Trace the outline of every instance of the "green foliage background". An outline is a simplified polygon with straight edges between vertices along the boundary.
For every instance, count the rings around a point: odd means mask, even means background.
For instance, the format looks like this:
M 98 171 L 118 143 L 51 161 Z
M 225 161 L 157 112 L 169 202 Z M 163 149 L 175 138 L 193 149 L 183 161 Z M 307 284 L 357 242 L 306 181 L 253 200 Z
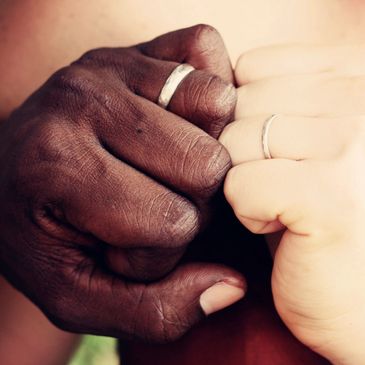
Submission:
M 111 338 L 106 337 L 88 336 L 84 336 L 84 337 L 78 350 L 69 364 L 70 365 L 119 365 L 119 361 L 116 352 L 116 340 Z

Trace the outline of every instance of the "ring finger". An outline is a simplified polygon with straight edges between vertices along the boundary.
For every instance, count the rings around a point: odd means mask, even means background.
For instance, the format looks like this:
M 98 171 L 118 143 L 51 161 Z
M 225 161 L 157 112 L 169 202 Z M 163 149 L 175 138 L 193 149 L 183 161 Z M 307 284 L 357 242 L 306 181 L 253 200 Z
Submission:
M 180 63 L 155 59 L 142 54 L 137 49 L 131 49 L 127 52 L 123 49 L 111 49 L 94 50 L 87 53 L 74 64 L 90 67 L 98 66 L 98 72 L 102 74 L 103 80 L 116 90 L 120 90 L 126 87 L 133 93 L 153 103 L 158 104 L 165 85 L 169 79 L 172 86 L 172 95 L 168 93 L 171 99 L 164 108 L 196 125 L 214 137 L 218 136 L 225 125 L 232 120 L 236 103 L 236 90 L 233 85 L 218 76 L 202 70 L 196 70 L 192 67 L 189 73 L 175 72 Z M 104 65 L 101 69 L 99 64 Z
M 365 124 L 360 118 L 326 118 L 302 117 L 280 114 L 275 116 L 267 129 L 267 137 L 266 144 L 271 154 L 272 158 L 281 158 L 295 160 L 300 160 L 318 158 L 327 158 L 334 157 L 339 150 L 356 132 L 355 124 Z M 261 115 L 257 116 L 242 118 L 226 126 L 219 140 L 226 148 L 230 154 L 233 165 L 237 165 L 249 161 L 261 160 L 265 158 L 262 137 L 263 137 L 265 121 L 270 119 L 272 115 Z

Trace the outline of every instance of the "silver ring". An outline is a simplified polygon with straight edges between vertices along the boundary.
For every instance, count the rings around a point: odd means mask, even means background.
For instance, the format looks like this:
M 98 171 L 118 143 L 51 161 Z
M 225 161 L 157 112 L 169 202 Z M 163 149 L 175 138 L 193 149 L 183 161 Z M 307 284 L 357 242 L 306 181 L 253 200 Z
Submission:
M 170 102 L 175 92 L 179 85 L 188 74 L 195 70 L 195 68 L 188 64 L 181 64 L 175 68 L 167 79 L 162 89 L 158 98 L 158 105 L 165 109 L 166 109 Z
M 271 159 L 273 158 L 270 152 L 269 143 L 269 130 L 272 123 L 278 116 L 278 114 L 273 114 L 267 119 L 265 121 L 263 125 L 262 132 L 262 137 L 261 139 L 262 143 L 262 147 L 265 159 Z

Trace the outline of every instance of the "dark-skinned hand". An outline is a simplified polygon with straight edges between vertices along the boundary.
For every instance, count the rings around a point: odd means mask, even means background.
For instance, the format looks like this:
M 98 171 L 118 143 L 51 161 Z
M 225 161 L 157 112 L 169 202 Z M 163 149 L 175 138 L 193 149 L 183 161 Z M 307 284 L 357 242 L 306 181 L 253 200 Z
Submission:
M 209 26 L 201 25 L 164 35 L 150 42 L 129 48 L 99 49 L 88 52 L 71 65 L 57 72 L 0 126 L 0 270 L 7 279 L 41 308 L 56 325 L 70 331 L 162 342 L 176 339 L 203 317 L 232 303 L 243 295 L 244 280 L 240 274 L 225 266 L 205 263 L 186 263 L 173 270 L 188 245 L 203 228 L 209 214 L 210 203 L 230 166 L 230 159 L 226 151 L 215 139 L 227 123 L 232 120 L 236 99 L 229 59 L 219 34 Z M 159 93 L 168 76 L 177 65 L 186 62 L 198 69 L 186 77 L 175 92 L 167 111 L 156 105 Z

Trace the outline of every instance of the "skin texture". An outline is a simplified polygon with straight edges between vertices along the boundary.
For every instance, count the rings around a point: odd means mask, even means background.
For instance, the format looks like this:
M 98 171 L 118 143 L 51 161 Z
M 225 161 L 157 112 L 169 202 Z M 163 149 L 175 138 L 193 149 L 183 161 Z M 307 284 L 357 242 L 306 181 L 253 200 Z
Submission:
M 332 39 L 336 37 L 346 37 L 347 33 L 351 33 L 362 24 L 362 13 L 358 8 L 359 2 L 328 0 L 281 1 L 271 0 L 249 0 L 231 1 L 223 3 L 219 1 L 186 1 L 182 6 L 177 2 L 163 0 L 155 2 L 107 0 L 101 9 L 99 1 L 84 1 L 56 0 L 51 2 L 39 0 L 30 2 L 17 0 L 11 1 L 2 0 L 0 5 L 5 7 L 0 10 L 0 42 L 1 46 L 0 69 L 2 82 L 0 104 L 0 112 L 5 118 L 13 108 L 18 105 L 52 73 L 61 66 L 70 62 L 89 49 L 102 46 L 117 46 L 137 43 L 148 39 L 154 34 L 158 35 L 170 29 L 174 29 L 204 21 L 214 24 L 219 28 L 227 42 L 230 55 L 234 59 L 245 49 L 268 43 L 319 40 L 323 35 Z M 235 315 L 247 320 L 246 312 L 237 310 Z M 244 261 L 243 253 L 236 253 L 237 259 Z M 238 351 L 239 346 L 231 346 L 230 352 Z M 155 9 L 159 9 L 159 17 L 156 23 Z M 224 263 L 222 254 L 215 259 Z M 215 329 L 225 327 L 224 320 Z M 241 244 L 241 236 L 237 236 L 237 245 Z M 129 15 L 138 13 L 138 19 Z M 350 3 L 354 5 L 350 15 Z M 250 337 L 248 332 L 240 335 Z M 245 242 L 253 239 L 249 236 Z M 359 35 L 365 33 L 360 30 Z
M 354 45 L 294 46 L 273 47 L 254 51 L 241 57 L 237 70 L 239 102 L 236 112 L 237 121 L 226 127 L 220 138 L 232 156 L 233 167 L 228 174 L 225 183 L 225 194 L 242 224 L 255 233 L 282 232 L 276 238 L 276 249 L 271 283 L 275 305 L 283 321 L 297 338 L 336 365 L 352 365 L 364 363 L 365 299 L 365 261 L 363 224 L 365 215 L 364 175 L 364 102 L 365 48 L 363 44 Z M 269 144 L 273 159 L 264 160 L 259 141 L 265 113 L 279 113 L 270 129 Z M 258 96 L 262 96 L 254 106 L 249 102 Z
M 211 135 L 217 137 L 220 131 L 232 118 L 236 97 L 232 82 L 231 68 L 221 37 L 209 26 L 198 26 L 166 35 L 146 44 L 124 49 L 101 49 L 89 52 L 71 65 L 57 72 L 1 125 L 0 178 L 2 210 L 0 220 L 0 249 L 1 269 L 6 278 L 40 307 L 54 323 L 66 330 L 164 342 L 179 337 L 204 316 L 198 299 L 205 290 L 222 281 L 241 292 L 244 285 L 243 276 L 223 265 L 189 263 L 168 274 L 183 254 L 187 245 L 205 226 L 214 196 L 231 164 L 227 152 Z M 174 96 L 168 112 L 154 104 L 165 80 L 177 64 L 187 61 L 198 69 L 188 76 Z M 162 280 L 145 284 L 162 276 Z

